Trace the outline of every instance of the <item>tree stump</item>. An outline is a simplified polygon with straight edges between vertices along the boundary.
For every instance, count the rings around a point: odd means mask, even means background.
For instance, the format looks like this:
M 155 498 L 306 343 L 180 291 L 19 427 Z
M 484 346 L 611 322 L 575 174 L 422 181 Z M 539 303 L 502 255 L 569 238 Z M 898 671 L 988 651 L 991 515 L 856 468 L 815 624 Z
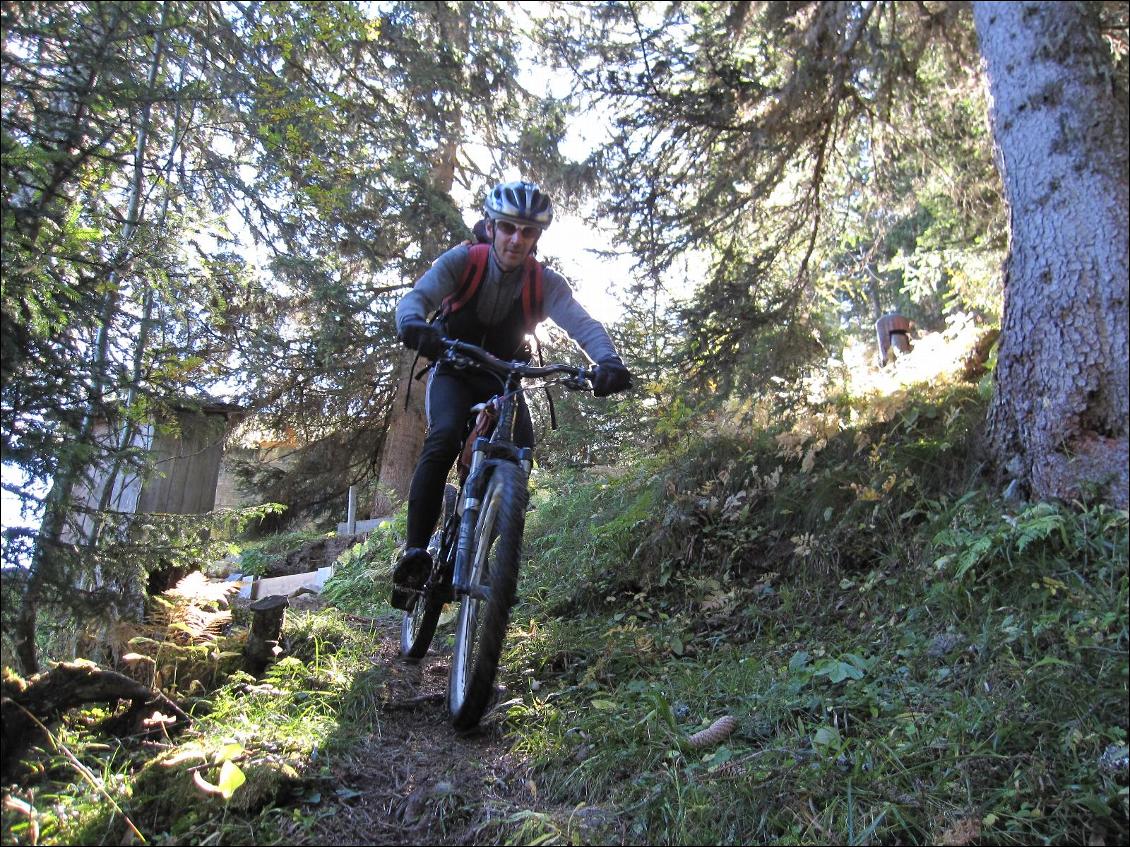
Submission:
M 912 350 L 909 334 L 914 330 L 913 322 L 901 315 L 894 313 L 888 313 L 879 318 L 875 324 L 878 348 L 878 364 L 885 367 L 890 357 L 890 352 L 892 347 L 897 351 L 898 355 L 906 354 Z
M 289 599 L 283 595 L 272 595 L 253 602 L 249 607 L 253 614 L 253 619 L 244 650 L 244 665 L 247 672 L 257 677 L 264 672 L 268 664 L 276 658 L 281 651 L 279 644 L 286 609 L 289 605 Z

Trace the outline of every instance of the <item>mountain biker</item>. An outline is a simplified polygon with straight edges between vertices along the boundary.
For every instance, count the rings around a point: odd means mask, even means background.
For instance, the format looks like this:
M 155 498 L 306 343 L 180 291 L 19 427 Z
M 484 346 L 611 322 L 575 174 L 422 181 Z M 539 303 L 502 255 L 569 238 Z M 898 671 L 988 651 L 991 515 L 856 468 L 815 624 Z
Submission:
M 913 349 L 910 339 L 910 335 L 915 329 L 914 322 L 895 312 L 890 312 L 880 317 L 875 324 L 878 348 L 878 363 L 881 368 L 886 366 L 893 351 L 900 357 Z
M 542 233 L 552 223 L 553 207 L 549 197 L 534 183 L 519 181 L 498 184 L 488 193 L 484 206 L 489 254 L 482 280 L 469 300 L 456 311 L 430 324 L 426 319 L 459 289 L 472 254 L 467 242 L 442 254 L 395 308 L 398 334 L 403 343 L 434 362 L 444 350 L 440 339 L 447 337 L 473 343 L 506 360 L 530 360 L 526 337 L 530 320 L 523 308 L 523 287 L 528 284 L 527 259 L 533 252 Z M 403 588 L 420 589 L 426 581 L 432 564 L 426 545 L 440 514 L 447 475 L 461 447 L 471 407 L 499 393 L 499 383 L 488 374 L 469 369 L 459 370 L 438 361 L 430 375 L 425 399 L 428 430 L 409 491 L 406 544 L 395 568 L 392 581 Z M 602 397 L 631 388 L 631 377 L 602 324 L 592 318 L 574 298 L 566 280 L 557 272 L 539 265 L 545 317 L 552 318 L 599 367 L 594 382 L 594 396 Z M 533 426 L 524 400 L 520 398 L 514 441 L 521 447 L 533 447 Z M 394 604 L 410 603 L 411 595 L 394 591 Z

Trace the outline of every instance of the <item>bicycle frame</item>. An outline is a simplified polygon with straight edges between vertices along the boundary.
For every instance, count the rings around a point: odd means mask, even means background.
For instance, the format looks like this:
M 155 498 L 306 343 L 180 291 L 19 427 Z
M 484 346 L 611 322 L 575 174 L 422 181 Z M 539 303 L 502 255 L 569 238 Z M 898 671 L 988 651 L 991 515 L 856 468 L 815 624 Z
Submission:
M 460 519 L 452 579 L 452 586 L 457 595 L 470 595 L 480 600 L 489 600 L 489 588 L 481 585 L 469 585 L 467 579 L 476 523 L 481 504 L 480 478 L 481 470 L 488 461 L 508 461 L 519 465 L 527 478 L 532 468 L 533 452 L 531 448 L 518 448 L 513 441 L 513 430 L 516 420 L 519 394 L 528 389 L 522 385 L 522 378 L 563 375 L 562 384 L 575 388 L 584 388 L 591 384 L 596 369 L 561 365 L 537 367 L 520 362 L 502 360 L 475 346 L 459 341 L 445 340 L 446 352 L 442 360 L 460 367 L 475 367 L 499 377 L 502 393 L 488 401 L 498 407 L 498 419 L 490 436 L 477 438 L 473 445 L 470 469 L 460 492 L 455 515 Z
M 539 383 L 586 390 L 592 387 L 596 369 L 562 365 L 534 367 L 521 362 L 506 362 L 473 345 L 445 338 L 440 362 L 457 368 L 472 367 L 491 374 L 499 381 L 500 393 L 479 408 L 498 410 L 493 429 L 476 428 L 458 495 L 444 492 L 443 524 L 428 543 L 433 553 L 433 568 L 422 590 L 406 610 L 401 626 L 401 653 L 408 660 L 418 660 L 427 653 L 444 605 L 458 598 L 459 604 L 448 690 L 448 705 L 455 727 L 465 729 L 477 723 L 488 703 L 497 670 L 511 607 L 515 603 L 533 450 L 515 446 L 514 432 L 521 393 L 537 384 L 522 385 L 525 377 L 558 377 Z

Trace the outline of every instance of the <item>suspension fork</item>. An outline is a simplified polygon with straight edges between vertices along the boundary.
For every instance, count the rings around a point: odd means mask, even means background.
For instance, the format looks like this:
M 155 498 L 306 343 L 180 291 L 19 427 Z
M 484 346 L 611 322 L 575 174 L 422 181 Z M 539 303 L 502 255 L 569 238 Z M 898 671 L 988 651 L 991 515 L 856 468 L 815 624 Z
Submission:
M 528 477 L 532 463 L 532 450 L 528 448 L 516 448 L 510 443 L 495 443 L 481 436 L 474 443 L 471 466 L 464 489 L 463 498 L 463 512 L 460 520 L 452 580 L 453 589 L 460 594 L 467 594 L 479 600 L 489 599 L 489 586 L 470 583 L 471 560 L 477 525 L 481 510 L 487 505 L 482 501 L 487 487 L 481 478 L 486 460 L 491 459 L 514 462 L 523 469 L 524 476 Z
M 489 439 L 480 436 L 474 443 L 471 464 L 462 494 L 462 513 L 459 526 L 452 582 L 456 592 L 462 594 L 470 593 L 467 578 L 470 567 L 470 557 L 475 529 L 482 504 L 481 497 L 485 492 L 480 476 L 485 460 Z
M 462 511 L 457 542 L 452 581 L 454 590 L 460 594 L 468 594 L 480 600 L 489 598 L 489 587 L 469 584 L 474 536 L 486 489 L 480 477 L 486 461 L 491 458 L 512 461 L 520 465 L 527 479 L 531 471 L 533 456 L 530 448 L 516 448 L 513 444 L 513 432 L 518 404 L 514 396 L 506 396 L 517 390 L 519 381 L 510 377 L 505 386 L 498 420 L 490 437 L 480 437 L 475 440 L 472 450 L 471 463 L 462 494 Z
M 513 434 L 519 407 L 520 379 L 511 377 L 508 381 L 505 392 L 510 397 L 502 406 L 498 420 L 491 441 L 497 445 L 500 439 L 504 439 L 509 448 L 506 456 L 517 462 L 522 468 L 527 480 L 531 472 L 533 460 L 533 451 L 529 448 L 513 448 Z

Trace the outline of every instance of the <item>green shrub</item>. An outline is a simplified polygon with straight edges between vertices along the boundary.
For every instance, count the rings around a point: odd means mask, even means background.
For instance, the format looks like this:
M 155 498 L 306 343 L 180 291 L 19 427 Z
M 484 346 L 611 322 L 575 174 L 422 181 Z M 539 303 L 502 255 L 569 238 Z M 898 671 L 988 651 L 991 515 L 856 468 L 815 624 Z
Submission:
M 370 617 L 391 612 L 387 602 L 391 588 L 391 573 L 398 550 L 403 543 L 407 510 L 401 509 L 390 521 L 374 529 L 364 541 L 349 548 L 336 561 L 333 575 L 323 587 L 322 596 L 342 610 Z

